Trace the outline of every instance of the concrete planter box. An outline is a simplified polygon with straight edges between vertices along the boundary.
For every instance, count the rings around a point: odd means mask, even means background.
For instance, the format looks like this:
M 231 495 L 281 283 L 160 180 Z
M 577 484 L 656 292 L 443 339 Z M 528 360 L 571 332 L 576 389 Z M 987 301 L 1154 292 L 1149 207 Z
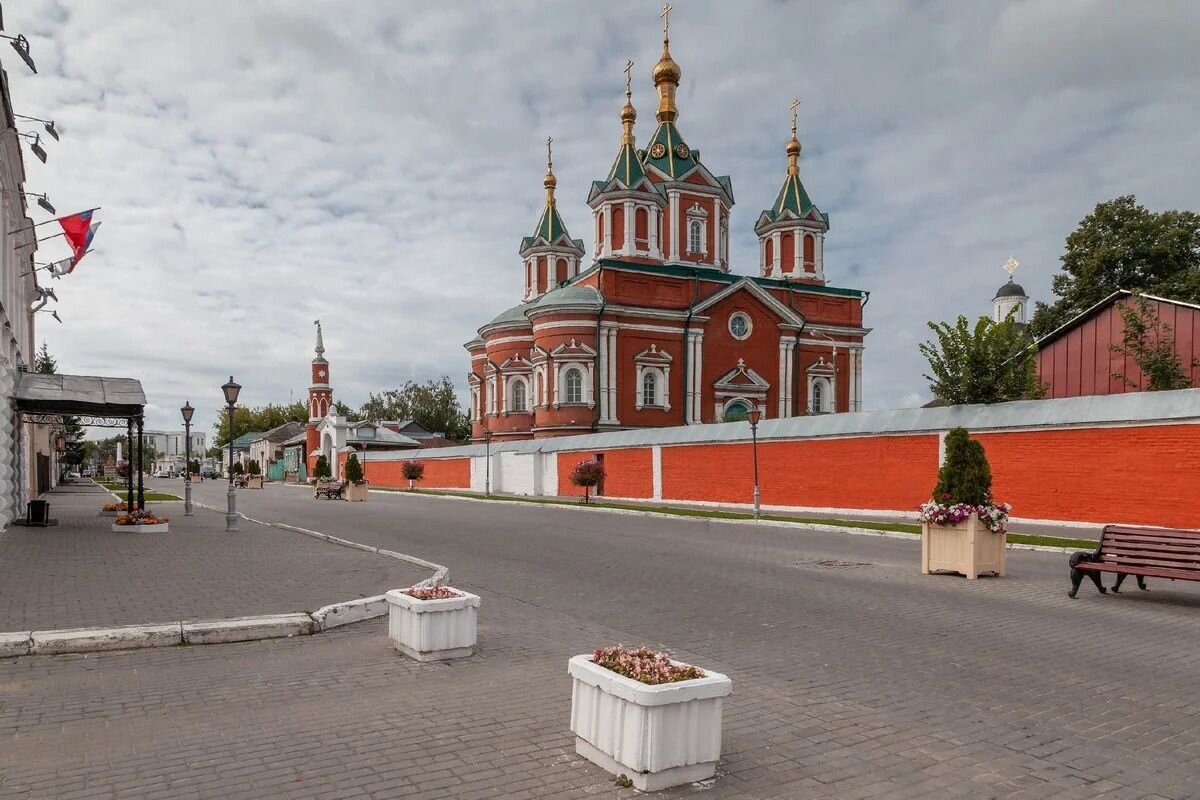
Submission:
M 151 525 L 146 524 L 140 525 L 119 525 L 114 523 L 111 527 L 113 532 L 120 533 L 168 533 L 169 523 L 162 523 Z
M 263 489 L 263 478 L 260 476 L 249 476 L 247 480 L 245 489 Z
M 349 481 L 344 488 L 344 496 L 347 501 L 352 502 L 362 502 L 368 500 L 368 484 L 364 483 L 360 484 L 355 484 Z
M 942 570 L 961 573 L 969 579 L 976 579 L 980 574 L 991 572 L 998 576 L 1004 576 L 1006 557 L 1006 533 L 994 533 L 979 521 L 977 515 L 972 514 L 968 519 L 955 525 L 936 525 L 922 523 L 922 551 L 921 574 Z
M 626 775 L 640 791 L 655 791 L 713 777 L 720 756 L 723 698 L 731 694 L 732 685 L 729 677 L 706 669 L 704 678 L 659 685 L 647 685 L 593 664 L 589 653 L 569 659 L 568 671 L 573 680 L 571 718 L 571 730 L 576 736 L 576 753 L 614 775 Z
M 477 610 L 481 602 L 478 596 L 456 589 L 462 596 L 438 600 L 419 600 L 408 595 L 401 590 L 393 590 L 385 593 L 389 609 L 389 637 L 397 650 L 419 661 L 436 661 L 472 655 L 476 640 Z

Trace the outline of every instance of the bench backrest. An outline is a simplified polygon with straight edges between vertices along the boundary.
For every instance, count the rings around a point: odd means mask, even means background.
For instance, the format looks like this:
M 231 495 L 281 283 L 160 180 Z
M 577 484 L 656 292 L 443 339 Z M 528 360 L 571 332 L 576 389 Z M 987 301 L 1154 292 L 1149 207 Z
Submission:
M 1148 569 L 1166 569 L 1192 572 L 1200 576 L 1200 531 L 1193 531 L 1174 529 L 1109 525 L 1103 529 L 1099 561 L 1129 567 L 1144 567 Z

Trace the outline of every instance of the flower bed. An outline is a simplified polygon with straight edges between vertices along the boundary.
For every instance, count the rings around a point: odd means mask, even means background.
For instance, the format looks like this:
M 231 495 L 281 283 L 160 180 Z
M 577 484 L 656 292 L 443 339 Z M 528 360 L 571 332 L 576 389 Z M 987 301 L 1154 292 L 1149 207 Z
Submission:
M 445 586 L 437 586 L 433 587 L 415 587 L 404 590 L 404 594 L 422 601 L 449 599 L 463 596 L 460 592 Z
M 386 593 L 389 610 L 389 637 L 397 650 L 419 661 L 441 660 L 472 655 L 476 641 L 477 611 L 481 598 L 470 593 L 444 586 L 440 587 L 413 587 L 403 590 L 393 590 Z
M 594 651 L 592 659 L 593 663 L 624 676 L 648 685 L 655 685 L 704 678 L 706 673 L 694 666 L 672 662 L 667 654 L 654 651 L 646 647 L 628 649 L 619 644 L 608 648 L 598 648 Z
M 638 790 L 651 791 L 711 778 L 720 756 L 723 700 L 732 690 L 731 680 L 722 674 L 673 661 L 665 655 L 645 648 L 627 649 L 619 646 L 598 649 L 589 655 L 579 655 L 569 659 L 568 672 L 572 679 L 571 731 L 576 735 L 576 752 L 612 774 L 627 777 Z
M 169 517 L 163 516 L 157 516 L 147 511 L 136 511 L 117 516 L 112 527 L 113 531 L 118 532 L 168 532 Z
M 1007 503 L 993 503 L 977 505 L 966 503 L 946 504 L 931 500 L 918 507 L 920 519 L 923 523 L 937 525 L 956 525 L 966 521 L 972 514 L 976 514 L 983 525 L 992 532 L 1001 533 L 1006 531 L 1012 506 Z

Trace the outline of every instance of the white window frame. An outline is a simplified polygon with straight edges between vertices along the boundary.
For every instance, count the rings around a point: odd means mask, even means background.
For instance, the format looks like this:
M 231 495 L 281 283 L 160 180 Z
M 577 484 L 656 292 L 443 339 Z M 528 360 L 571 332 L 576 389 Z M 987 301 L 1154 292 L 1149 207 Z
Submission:
M 573 364 L 567 364 L 562 368 L 561 375 L 563 389 L 561 394 L 560 405 L 584 405 L 587 401 L 587 394 L 585 376 L 587 372 L 583 365 Z M 579 375 L 579 395 L 577 399 L 572 399 L 570 395 L 571 389 L 569 374 L 573 372 Z
M 659 375 L 657 370 L 651 369 L 647 369 L 642 372 L 641 381 L 642 406 L 659 406 Z M 650 399 L 647 401 L 647 390 L 649 390 Z
M 708 212 L 698 203 L 694 203 L 692 207 L 686 210 L 686 215 L 687 253 L 697 253 L 707 257 L 707 222 Z M 698 247 L 693 248 L 693 231 L 698 231 L 699 236 Z
M 513 376 L 508 379 L 508 384 L 506 402 L 506 413 L 530 413 L 530 400 L 531 396 L 530 389 L 527 379 L 523 376 Z M 516 394 L 518 386 L 524 391 L 524 402 L 521 408 L 517 408 L 516 398 Z
M 727 327 L 731 336 L 738 341 L 745 341 L 752 335 L 753 329 L 753 320 L 748 314 L 742 311 L 735 311 L 730 316 L 727 322 Z M 746 329 L 744 335 L 739 336 L 734 330 L 734 319 L 741 319 L 745 321 Z

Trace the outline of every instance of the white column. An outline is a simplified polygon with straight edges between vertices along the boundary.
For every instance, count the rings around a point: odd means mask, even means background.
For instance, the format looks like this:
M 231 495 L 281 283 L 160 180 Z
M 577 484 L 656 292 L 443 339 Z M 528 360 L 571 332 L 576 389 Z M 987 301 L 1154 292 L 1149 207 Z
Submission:
M 678 190 L 669 190 L 668 194 L 669 200 L 668 210 L 670 226 L 670 249 L 668 261 L 679 261 L 679 194 Z
M 608 407 L 608 395 L 607 386 L 609 373 L 608 368 L 608 339 L 606 333 L 603 329 L 597 343 L 599 371 L 599 420 L 603 423 L 608 421 L 609 412 Z
M 699 332 L 691 335 L 692 341 L 692 360 L 693 368 L 690 375 L 691 379 L 691 399 L 692 419 L 693 423 L 698 424 L 702 421 L 702 373 L 703 369 L 702 358 L 703 350 L 702 346 L 703 332 Z
M 803 258 L 803 249 L 804 239 L 802 233 L 798 228 L 793 231 L 794 249 L 794 256 L 793 271 L 795 275 L 799 276 L 804 273 Z
M 636 221 L 633 203 L 631 200 L 626 200 L 624 204 L 624 217 L 625 221 L 624 230 L 624 240 L 623 251 L 625 255 L 633 255 L 635 251 L 634 247 L 635 239 L 635 229 Z
M 785 337 L 781 337 L 778 350 L 778 357 L 777 410 L 777 417 L 781 418 L 786 416 L 786 399 L 785 394 L 787 385 L 786 378 L 787 352 L 787 345 L 788 339 Z
M 600 252 L 602 257 L 608 257 L 612 255 L 612 250 L 611 246 L 612 238 L 612 204 L 606 204 L 603 209 L 604 225 L 603 224 L 604 232 L 603 239 Z
M 766 238 L 760 238 L 760 274 L 764 276 L 769 275 L 768 266 L 766 262 Z
M 816 236 L 814 257 L 815 269 L 817 277 L 823 279 L 823 235 L 819 233 Z
M 659 244 L 659 234 L 658 223 L 659 211 L 656 205 L 651 205 L 648 210 L 648 249 L 650 257 L 655 258 L 662 258 Z
M 619 368 L 618 345 L 618 332 L 617 328 L 610 328 L 609 333 L 609 343 L 608 347 L 610 376 L 609 383 L 609 416 L 611 423 L 619 424 L 618 413 L 618 382 Z
M 781 241 L 781 232 L 778 230 L 772 233 L 773 251 L 772 267 L 780 273 L 777 277 L 782 277 L 782 264 Z
M 862 359 L 863 353 L 861 348 L 856 350 L 855 365 L 856 373 L 854 403 L 854 410 L 858 411 L 862 411 Z
M 662 450 L 661 446 L 652 446 L 652 499 L 658 500 L 662 500 Z
M 857 410 L 855 407 L 855 401 L 857 394 L 857 383 L 858 377 L 857 368 L 858 354 L 855 348 L 849 346 L 848 351 L 849 374 L 848 403 L 848 410 L 852 412 Z

